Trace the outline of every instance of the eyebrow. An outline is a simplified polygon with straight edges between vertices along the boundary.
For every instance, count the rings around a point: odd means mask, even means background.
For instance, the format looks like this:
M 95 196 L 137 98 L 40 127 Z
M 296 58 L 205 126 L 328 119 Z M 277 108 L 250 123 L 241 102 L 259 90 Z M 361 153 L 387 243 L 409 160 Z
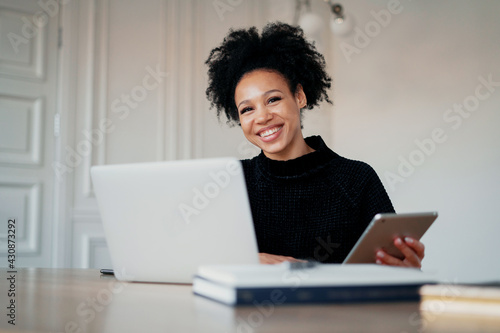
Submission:
M 278 92 L 283 93 L 278 89 L 274 89 L 267 91 L 260 96 L 265 96 L 275 92 Z M 239 108 L 241 104 L 249 102 L 250 100 L 247 99 L 242 101 L 238 104 L 237 108 Z

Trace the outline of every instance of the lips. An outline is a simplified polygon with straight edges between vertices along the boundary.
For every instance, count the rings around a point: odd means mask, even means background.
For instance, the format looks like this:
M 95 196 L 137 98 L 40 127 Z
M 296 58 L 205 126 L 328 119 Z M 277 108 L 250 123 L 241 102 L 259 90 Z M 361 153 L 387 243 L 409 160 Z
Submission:
M 270 136 L 282 129 L 283 125 L 272 125 L 274 126 L 269 126 L 265 128 L 258 131 L 257 135 L 258 135 L 263 138 L 269 137 Z
M 282 130 L 284 126 L 283 124 L 279 125 L 275 125 L 269 126 L 260 130 L 257 134 L 262 142 L 269 143 L 274 141 L 279 138 L 282 132 Z

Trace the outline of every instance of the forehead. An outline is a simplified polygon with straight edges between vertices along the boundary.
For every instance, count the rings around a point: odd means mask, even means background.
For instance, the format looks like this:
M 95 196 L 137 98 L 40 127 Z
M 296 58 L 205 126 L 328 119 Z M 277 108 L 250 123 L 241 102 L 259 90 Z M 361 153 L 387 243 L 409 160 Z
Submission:
M 235 92 L 235 99 L 240 98 L 244 98 L 248 93 L 265 92 L 269 90 L 277 89 L 282 91 L 285 93 L 290 91 L 286 78 L 281 74 L 279 72 L 259 69 L 247 73 L 241 78 L 236 87 Z

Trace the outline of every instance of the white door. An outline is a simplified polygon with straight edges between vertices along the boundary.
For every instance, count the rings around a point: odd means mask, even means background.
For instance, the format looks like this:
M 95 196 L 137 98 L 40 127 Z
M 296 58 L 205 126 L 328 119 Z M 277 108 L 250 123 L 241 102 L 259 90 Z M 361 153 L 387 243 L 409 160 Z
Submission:
M 76 69 L 67 84 L 61 83 L 62 88 L 74 92 L 75 108 L 66 117 L 62 108 L 62 119 L 72 118 L 62 131 L 68 131 L 68 147 L 64 149 L 63 165 L 70 189 L 61 198 L 69 197 L 67 219 L 72 225 L 65 225 L 72 236 L 63 242 L 71 258 L 69 265 L 81 268 L 107 268 L 111 263 L 89 173 L 90 167 L 94 165 L 156 161 L 234 155 L 244 139 L 239 128 L 232 129 L 233 136 L 223 136 L 214 112 L 209 112 L 204 91 L 206 87 L 204 62 L 210 50 L 220 42 L 230 27 L 239 24 L 252 24 L 258 16 L 255 7 L 263 2 L 240 2 L 221 14 L 218 7 L 205 0 L 103 0 L 79 1 L 73 0 L 64 6 L 61 24 L 64 28 L 61 64 L 65 62 L 65 50 L 77 50 Z M 65 80 L 66 73 L 61 69 L 61 79 Z M 72 14 L 72 19 L 66 20 L 66 14 Z M 241 147 L 248 152 L 248 146 Z
M 56 111 L 56 95 L 59 7 L 49 3 L 58 3 L 33 0 L 0 0 L 0 239 L 0 267 L 7 267 L 5 255 L 7 251 L 6 232 L 7 220 L 14 217 L 16 221 L 16 267 L 27 266 L 48 267 L 52 265 L 53 199 L 54 179 L 52 165 L 54 154 L 54 118 Z

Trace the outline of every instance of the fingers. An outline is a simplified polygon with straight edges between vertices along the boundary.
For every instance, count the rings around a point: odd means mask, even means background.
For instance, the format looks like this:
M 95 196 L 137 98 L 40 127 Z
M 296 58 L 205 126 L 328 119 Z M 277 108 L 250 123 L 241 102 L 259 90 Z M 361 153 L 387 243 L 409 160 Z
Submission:
M 273 264 L 278 263 L 276 258 L 273 258 L 275 257 L 266 253 L 259 253 L 259 260 L 261 264 Z
M 400 238 L 396 238 L 394 241 L 394 245 L 400 250 L 405 257 L 403 261 L 404 266 L 418 267 L 419 269 L 421 266 L 421 259 L 413 249 L 413 248 L 409 247 L 407 243 Z M 414 239 L 412 245 L 416 242 L 415 241 Z
M 287 256 L 276 255 L 265 253 L 259 253 L 259 260 L 261 264 L 278 264 L 286 261 L 293 262 L 304 262 L 306 261 Z
M 404 259 L 399 259 L 388 254 L 382 250 L 377 251 L 376 256 L 376 264 L 410 267 L 414 267 L 421 268 L 421 262 L 424 256 L 425 248 L 424 244 L 417 240 L 409 237 L 405 237 L 404 241 L 400 238 L 396 238 L 394 241 L 394 245 L 399 249 L 404 256 Z
M 384 251 L 380 250 L 376 252 L 376 263 L 379 264 L 383 265 L 400 266 L 405 266 L 403 260 L 401 260 L 388 254 Z
M 405 237 L 404 240 L 407 245 L 414 250 L 417 255 L 420 259 L 421 260 L 424 258 L 425 248 L 424 244 L 418 240 L 414 239 L 410 237 Z

